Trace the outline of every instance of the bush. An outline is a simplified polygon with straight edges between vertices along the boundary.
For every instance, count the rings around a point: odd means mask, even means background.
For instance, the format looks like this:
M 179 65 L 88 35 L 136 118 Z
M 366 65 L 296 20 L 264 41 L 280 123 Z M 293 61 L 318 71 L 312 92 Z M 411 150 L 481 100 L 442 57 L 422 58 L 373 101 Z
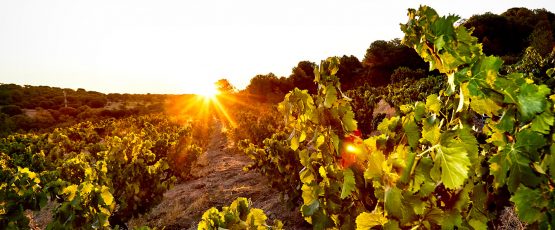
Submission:
M 60 108 L 58 111 L 62 114 L 74 117 L 80 112 L 78 110 L 72 107 L 62 107 L 64 108 Z
M 23 113 L 23 111 L 19 106 L 15 105 L 8 105 L 1 108 L 0 111 L 1 112 L 10 116 L 13 116 L 18 115 Z

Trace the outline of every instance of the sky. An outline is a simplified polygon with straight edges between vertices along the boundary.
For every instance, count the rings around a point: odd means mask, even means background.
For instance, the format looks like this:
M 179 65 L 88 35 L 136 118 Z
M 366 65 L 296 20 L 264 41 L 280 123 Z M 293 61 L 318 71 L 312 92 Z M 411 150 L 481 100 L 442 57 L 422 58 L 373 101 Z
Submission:
M 543 8 L 555 13 L 555 0 L 484 0 L 450 1 L 444 0 L 412 1 L 390 0 L 386 1 L 358 0 L 331 1 L 325 0 L 281 0 L 277 1 L 257 0 L 148 1 L 144 0 L 92 1 L 64 0 L 0 0 L 0 83 L 13 83 L 23 85 L 43 85 L 67 88 L 81 88 L 107 93 L 156 93 L 169 94 L 200 93 L 210 88 L 219 79 L 226 78 L 239 89 L 244 88 L 254 76 L 271 72 L 279 76 L 289 76 L 293 67 L 300 61 L 306 60 L 318 63 L 329 56 L 353 55 L 362 60 L 367 49 L 373 41 L 403 38 L 398 25 L 407 21 L 407 9 L 425 5 L 435 8 L 440 15 L 456 14 L 464 18 L 487 12 L 500 13 L 512 7 Z

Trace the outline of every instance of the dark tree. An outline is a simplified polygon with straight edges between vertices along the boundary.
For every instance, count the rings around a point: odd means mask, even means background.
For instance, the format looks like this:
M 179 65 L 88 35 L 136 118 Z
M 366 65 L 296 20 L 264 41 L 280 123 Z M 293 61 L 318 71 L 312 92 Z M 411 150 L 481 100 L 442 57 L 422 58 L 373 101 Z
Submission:
M 399 39 L 393 39 L 395 40 L 387 41 L 379 40 L 372 43 L 368 49 L 362 62 L 364 69 L 364 75 L 363 80 L 366 82 L 359 82 L 358 84 L 368 83 L 375 86 L 382 86 L 390 83 L 390 77 L 394 70 L 402 66 L 412 69 L 428 69 L 427 65 L 413 49 L 403 45 Z
M 223 94 L 227 94 L 232 93 L 236 91 L 236 88 L 226 79 L 219 79 L 215 84 L 216 88 L 219 92 Z
M 286 78 L 279 78 L 272 73 L 262 75 L 257 75 L 251 79 L 250 83 L 245 90 L 247 94 L 252 99 L 254 99 L 260 102 L 268 102 L 275 103 L 279 102 L 283 100 L 284 95 L 292 89 L 292 85 L 288 82 Z
M 19 106 L 15 105 L 8 105 L 1 108 L 0 111 L 1 112 L 10 116 L 13 116 L 18 115 L 23 113 L 23 111 Z
M 292 69 L 292 73 L 289 77 L 290 81 L 294 86 L 300 89 L 307 89 L 311 93 L 316 93 L 317 86 L 314 82 L 314 71 L 315 63 L 308 61 L 300 61 L 297 66 Z
M 341 85 L 343 90 L 347 90 L 352 89 L 356 86 L 356 82 L 360 76 L 361 72 L 362 72 L 363 68 L 362 64 L 357 57 L 353 56 L 354 55 L 348 56 L 345 55 L 340 58 L 340 62 L 339 69 L 337 75 L 340 79 Z

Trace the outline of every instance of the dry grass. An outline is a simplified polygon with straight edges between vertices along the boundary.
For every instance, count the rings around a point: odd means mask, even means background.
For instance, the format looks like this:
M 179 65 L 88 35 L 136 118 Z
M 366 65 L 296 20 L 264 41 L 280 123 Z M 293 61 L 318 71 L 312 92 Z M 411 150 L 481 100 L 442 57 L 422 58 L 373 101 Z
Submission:
M 521 230 L 526 229 L 527 225 L 526 223 L 521 221 L 518 217 L 515 211 L 514 207 L 505 207 L 500 217 L 500 225 L 495 228 L 498 230 L 517 230 L 515 229 Z

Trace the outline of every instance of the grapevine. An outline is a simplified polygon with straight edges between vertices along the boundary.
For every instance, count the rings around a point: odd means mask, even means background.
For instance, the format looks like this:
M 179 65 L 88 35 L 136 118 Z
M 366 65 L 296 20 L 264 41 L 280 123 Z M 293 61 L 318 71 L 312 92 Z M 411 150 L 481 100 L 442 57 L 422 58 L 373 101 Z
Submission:
M 521 73 L 499 74 L 503 61 L 497 57 L 484 55 L 471 30 L 455 25 L 459 18 L 453 15 L 441 17 L 431 8 L 424 6 L 417 10 L 409 9 L 409 22 L 400 26 L 405 33 L 404 44 L 414 48 L 421 57 L 446 77 L 448 87 L 437 94 L 428 95 L 425 101 L 398 107 L 401 115 L 382 120 L 377 129 L 382 133 L 361 141 L 348 98 L 342 93 L 336 75 L 338 58 L 328 58 L 315 72 L 318 93 L 314 97 L 306 92 L 296 89 L 287 94 L 279 108 L 286 118 L 287 127 L 290 132 L 290 147 L 298 152 L 303 169 L 299 173 L 302 184 L 302 215 L 317 229 L 340 227 L 348 229 L 357 228 L 364 229 L 380 226 L 387 228 L 421 227 L 426 228 L 491 228 L 504 203 L 513 204 L 520 218 L 532 226 L 544 228 L 555 224 L 553 201 L 553 193 L 555 169 L 552 153 L 553 102 L 555 97 L 549 87 L 526 77 Z M 475 122 L 476 113 L 486 118 L 483 125 Z

